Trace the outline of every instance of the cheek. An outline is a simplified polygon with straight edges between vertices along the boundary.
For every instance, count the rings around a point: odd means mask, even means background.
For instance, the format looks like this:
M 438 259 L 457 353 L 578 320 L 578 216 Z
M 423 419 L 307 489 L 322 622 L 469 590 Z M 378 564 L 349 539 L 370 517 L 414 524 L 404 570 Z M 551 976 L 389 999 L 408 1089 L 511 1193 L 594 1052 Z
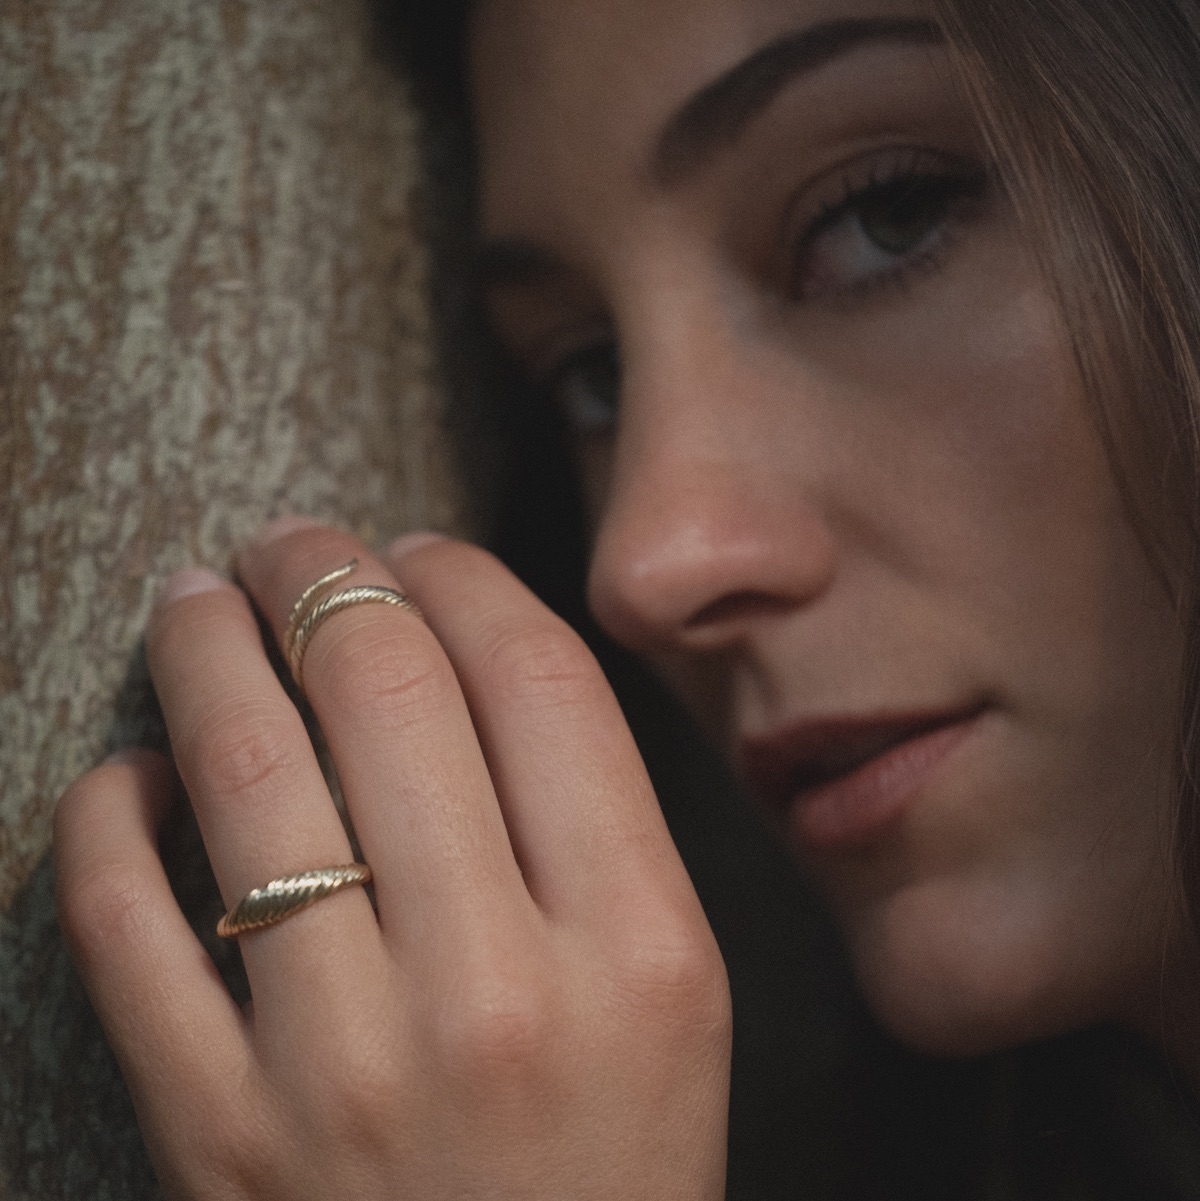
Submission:
M 1100 688 L 1103 678 L 1121 678 L 1115 665 L 1143 656 L 1158 661 L 1171 614 L 1122 501 L 1054 305 L 1033 268 L 1022 260 L 1011 240 L 998 235 L 956 263 L 941 281 L 878 317 L 822 339 L 826 371 L 841 382 L 842 441 L 859 448 L 853 486 L 837 516 L 916 598 L 891 597 L 901 607 L 926 606 L 953 630 L 997 652 L 997 673 L 1026 647 L 1036 654 L 1058 647 L 1053 670 L 1063 676 L 1078 671 L 1080 687 Z
M 995 259 L 937 303 L 860 326 L 853 347 L 831 335 L 824 345 L 840 378 L 854 380 L 859 423 L 850 435 L 863 464 L 838 518 L 857 535 L 890 623 L 912 635 L 950 677 L 987 690 L 996 712 L 992 727 L 937 802 L 914 815 L 906 846 L 886 861 L 816 867 L 847 929 L 861 976 L 884 1019 L 909 1040 L 938 1051 L 973 1052 L 1115 1016 L 1156 968 L 1169 910 L 1172 736 L 1183 649 L 1178 620 L 1126 512 L 1049 298 L 1032 271 Z
M 912 396 L 907 441 L 912 503 L 928 517 L 913 553 L 928 587 L 958 609 L 965 626 L 976 613 L 974 636 L 997 656 L 990 666 L 1010 684 L 1014 705 L 1025 704 L 1029 716 L 1092 729 L 1125 745 L 1144 742 L 1146 705 L 1160 724 L 1169 718 L 1181 650 L 1174 610 L 1130 519 L 1052 304 L 1036 279 L 1028 275 L 996 290 L 1002 302 L 965 305 L 956 323 L 947 312 L 944 335 L 925 357 L 927 392 Z M 1037 696 L 1044 688 L 1046 711 L 1040 711 Z M 1130 722 L 1124 732 L 1110 727 L 1122 720 Z
M 935 559 L 984 566 L 984 549 L 999 562 L 1010 557 L 1009 542 L 1014 540 L 1027 557 L 1048 509 L 1065 511 L 1081 505 L 1111 509 L 1115 494 L 1054 307 L 1032 269 L 1021 264 L 1012 244 L 1001 240 L 957 261 L 938 281 L 915 286 L 912 303 L 894 304 L 860 320 L 826 325 L 814 335 L 822 371 L 837 384 L 845 440 L 859 447 L 864 487 L 878 513 L 894 512 L 889 534 L 929 531 L 955 539 Z

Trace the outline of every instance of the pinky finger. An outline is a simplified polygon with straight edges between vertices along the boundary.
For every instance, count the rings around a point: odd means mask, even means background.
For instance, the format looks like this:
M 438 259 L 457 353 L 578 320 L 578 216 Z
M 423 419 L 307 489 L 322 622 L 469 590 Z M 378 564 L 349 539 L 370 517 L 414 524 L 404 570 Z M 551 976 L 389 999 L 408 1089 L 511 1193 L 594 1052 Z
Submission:
M 246 1083 L 250 1045 L 242 1015 L 175 901 L 157 849 L 158 830 L 176 788 L 174 771 L 165 758 L 151 752 L 135 752 L 129 757 L 107 763 L 77 781 L 60 800 L 55 816 L 55 859 L 60 920 L 79 971 L 124 1074 L 149 1142 L 210 1104 L 241 1107 L 228 1093 L 231 1082 Z

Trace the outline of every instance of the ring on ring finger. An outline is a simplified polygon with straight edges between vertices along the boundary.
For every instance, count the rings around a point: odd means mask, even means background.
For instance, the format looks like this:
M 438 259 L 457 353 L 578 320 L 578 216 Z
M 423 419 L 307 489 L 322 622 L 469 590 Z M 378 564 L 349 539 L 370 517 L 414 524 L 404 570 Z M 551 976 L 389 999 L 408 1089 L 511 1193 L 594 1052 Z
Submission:
M 278 878 L 250 892 L 221 918 L 217 926 L 217 934 L 224 939 L 232 939 L 246 932 L 277 924 L 322 899 L 346 888 L 371 882 L 372 872 L 366 864 L 356 863 L 314 870 Z

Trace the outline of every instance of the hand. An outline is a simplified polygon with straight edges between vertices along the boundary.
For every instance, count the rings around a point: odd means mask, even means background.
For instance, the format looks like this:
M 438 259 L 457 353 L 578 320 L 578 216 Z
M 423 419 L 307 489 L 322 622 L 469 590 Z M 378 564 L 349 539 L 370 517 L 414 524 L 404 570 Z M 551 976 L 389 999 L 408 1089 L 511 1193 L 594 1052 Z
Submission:
M 723 1196 L 730 1015 L 724 967 L 615 700 L 583 643 L 484 551 L 445 539 L 414 542 L 386 568 L 340 531 L 286 523 L 242 557 L 240 576 L 278 638 L 295 600 L 310 582 L 358 555 L 360 567 L 347 582 L 403 587 L 427 618 L 377 603 L 338 612 L 319 627 L 304 658 L 303 683 L 331 749 L 361 849 L 374 872 L 377 914 L 362 888 L 351 888 L 240 940 L 254 1004 L 246 1013 L 234 1003 L 175 903 L 156 848 L 156 831 L 176 785 L 169 764 L 148 752 L 96 769 L 74 785 L 58 806 L 56 844 L 61 917 L 85 982 L 123 1068 L 163 1187 L 174 1198 L 386 1198 L 393 1201 L 713 1199 Z M 352 861 L 351 850 L 298 713 L 271 671 L 247 596 L 207 573 L 186 573 L 168 586 L 148 631 L 149 658 L 176 759 L 227 906 L 276 876 Z

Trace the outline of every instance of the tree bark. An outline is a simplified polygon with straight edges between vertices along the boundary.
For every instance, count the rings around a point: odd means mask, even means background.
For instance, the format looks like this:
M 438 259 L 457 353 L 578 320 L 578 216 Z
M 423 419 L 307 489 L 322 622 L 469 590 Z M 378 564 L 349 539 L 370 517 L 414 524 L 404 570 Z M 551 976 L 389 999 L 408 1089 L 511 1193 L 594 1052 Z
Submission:
M 48 852 L 53 805 L 66 784 L 116 745 L 162 737 L 138 654 L 140 635 L 159 581 L 172 569 L 196 562 L 228 572 L 233 549 L 271 515 L 294 510 L 342 522 L 372 541 L 414 526 L 457 527 L 463 511 L 447 447 L 432 361 L 423 249 L 410 202 L 419 178 L 415 118 L 403 84 L 372 50 L 370 21 L 363 0 L 9 0 L 0 22 L 0 419 L 0 1006 L 0 1194 L 17 1198 L 137 1198 L 157 1195 L 122 1084 L 67 960 L 55 923 Z M 214 902 L 185 870 L 178 886 L 205 929 Z

